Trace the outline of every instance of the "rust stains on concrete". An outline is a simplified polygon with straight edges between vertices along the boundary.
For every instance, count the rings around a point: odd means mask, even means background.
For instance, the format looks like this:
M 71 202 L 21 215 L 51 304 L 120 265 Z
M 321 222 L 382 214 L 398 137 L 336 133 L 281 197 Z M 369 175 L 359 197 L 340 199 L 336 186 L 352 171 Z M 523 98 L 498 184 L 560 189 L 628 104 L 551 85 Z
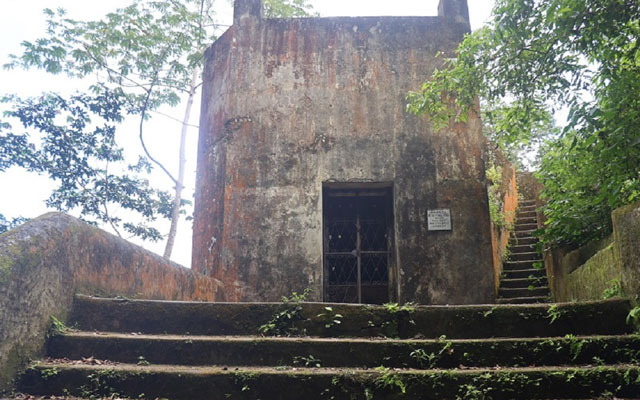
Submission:
M 392 268 L 393 300 L 426 303 L 476 303 L 493 301 L 494 289 L 490 234 L 480 119 L 473 115 L 466 124 L 454 124 L 440 132 L 434 132 L 425 118 L 405 113 L 406 92 L 418 89 L 441 62 L 436 53 L 452 54 L 469 27 L 465 0 L 441 0 L 448 4 L 437 17 L 387 17 L 268 19 L 254 13 L 260 0 L 237 0 L 234 26 L 206 52 L 199 146 L 192 269 L 222 280 L 226 300 L 277 300 L 293 291 L 312 288 L 311 300 L 323 300 L 323 185 L 328 182 L 359 183 L 393 182 L 394 235 Z M 427 209 L 450 208 L 453 218 L 453 231 L 433 233 L 426 229 Z M 226 120 L 239 116 L 250 116 L 252 121 L 220 141 Z

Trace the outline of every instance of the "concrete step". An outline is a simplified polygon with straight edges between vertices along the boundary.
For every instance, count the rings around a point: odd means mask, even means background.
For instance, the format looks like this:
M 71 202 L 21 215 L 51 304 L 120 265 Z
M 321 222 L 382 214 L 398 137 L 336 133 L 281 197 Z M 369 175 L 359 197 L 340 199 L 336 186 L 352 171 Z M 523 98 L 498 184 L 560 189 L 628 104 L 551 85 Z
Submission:
M 510 246 L 527 245 L 535 245 L 540 240 L 536 237 L 528 236 L 521 236 L 519 237 L 514 235 L 510 238 L 509 242 Z
M 504 279 L 516 279 L 537 278 L 542 278 L 546 277 L 546 271 L 543 269 L 523 269 L 519 270 L 507 270 L 503 271 Z
M 534 208 L 533 210 L 522 211 L 524 210 L 519 210 L 516 215 L 516 218 L 521 218 L 536 219 L 537 221 L 537 213 Z
M 518 208 L 517 213 L 520 214 L 533 213 L 537 213 L 537 207 L 534 205 L 523 205 Z
M 521 230 L 515 229 L 513 233 L 517 238 L 530 237 L 532 237 L 532 234 L 535 229 L 531 229 Z
M 501 279 L 500 284 L 500 288 L 527 288 L 531 285 L 538 286 L 548 286 L 548 281 L 546 276 L 543 277 L 533 278 L 507 279 Z
M 46 353 L 53 359 L 80 360 L 84 359 L 109 360 L 114 362 L 134 364 L 141 362 L 153 365 L 163 364 L 201 366 L 250 366 L 331 367 L 374 368 L 382 365 L 392 368 L 455 368 L 461 365 L 468 367 L 491 367 L 497 365 L 505 367 L 555 365 L 575 365 L 592 363 L 595 357 L 605 363 L 633 362 L 640 353 L 640 337 L 630 335 L 539 338 L 461 339 L 422 339 L 400 340 L 394 339 L 372 340 L 368 339 L 282 338 L 248 336 L 242 337 L 187 336 L 165 335 L 140 335 L 109 333 L 78 332 L 54 336 L 50 341 Z
M 538 269 L 534 266 L 539 265 L 543 265 L 543 260 L 539 259 L 531 259 L 527 260 L 515 260 L 505 261 L 503 264 L 503 271 L 513 271 L 527 269 Z M 540 268 L 540 269 L 544 271 L 544 268 Z
M 536 252 L 534 251 L 518 251 L 512 250 L 509 255 L 509 261 L 520 261 L 535 260 L 539 260 L 541 256 Z
M 616 299 L 594 302 L 560 304 L 556 307 L 563 311 L 564 320 L 549 324 L 548 315 L 549 305 L 505 307 L 493 305 L 442 306 L 416 306 L 402 311 L 392 306 L 314 303 L 283 304 L 279 303 L 203 303 L 102 299 L 82 296 L 75 299 L 69 324 L 80 330 L 148 334 L 232 335 L 256 335 L 260 327 L 273 321 L 276 316 L 286 314 L 286 318 L 276 321 L 274 325 L 280 325 L 282 335 L 306 335 L 322 337 L 386 337 L 413 338 L 417 335 L 426 338 L 436 338 L 444 335 L 449 338 L 517 337 L 540 336 L 561 336 L 567 334 L 620 334 L 630 331 L 624 320 L 632 306 L 627 299 Z M 341 323 L 327 326 L 326 307 L 332 307 L 332 313 L 342 315 Z M 600 324 L 593 324 L 594 317 L 602 319 Z
M 537 222 L 531 223 L 521 223 L 517 222 L 514 226 L 514 231 L 518 232 L 519 231 L 532 231 L 537 229 L 538 227 Z
M 536 200 L 534 199 L 524 199 L 526 200 L 521 200 L 519 201 L 519 205 L 534 205 L 536 204 Z
M 524 296 L 526 297 L 503 298 L 498 298 L 497 300 L 498 304 L 502 304 L 504 305 L 509 304 L 513 305 L 520 304 L 529 304 L 548 303 L 550 299 L 546 296 Z
M 269 400 L 334 399 L 448 399 L 459 398 L 470 399 L 472 394 L 483 394 L 482 398 L 500 399 L 551 398 L 555 399 L 596 398 L 605 391 L 620 396 L 636 396 L 640 391 L 640 367 L 628 365 L 611 365 L 592 367 L 547 367 L 438 370 L 398 370 L 382 368 L 371 370 L 340 368 L 238 368 L 119 364 L 115 365 L 80 365 L 65 363 L 37 363 L 21 377 L 20 388 L 28 393 L 61 395 L 67 392 L 78 395 L 107 396 L 115 393 L 132 398 L 210 399 L 245 398 Z
M 499 289 L 499 296 L 505 298 L 533 297 L 543 297 L 547 296 L 550 292 L 549 287 L 545 286 L 531 286 L 533 287 L 517 288 L 505 288 L 503 287 Z
M 509 249 L 512 254 L 515 253 L 532 252 L 536 252 L 536 249 L 535 244 L 515 244 L 509 246 Z
M 517 226 L 523 224 L 536 224 L 537 227 L 537 219 L 535 215 L 528 215 L 524 216 L 522 215 L 518 215 L 515 221 L 515 226 Z

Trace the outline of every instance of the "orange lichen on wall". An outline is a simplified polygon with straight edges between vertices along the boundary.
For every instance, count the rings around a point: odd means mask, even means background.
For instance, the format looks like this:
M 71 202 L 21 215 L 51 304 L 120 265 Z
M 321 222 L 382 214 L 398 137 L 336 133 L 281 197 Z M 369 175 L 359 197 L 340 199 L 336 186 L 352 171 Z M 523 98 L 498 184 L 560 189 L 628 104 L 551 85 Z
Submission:
M 504 217 L 504 224 L 500 227 L 491 222 L 491 233 L 496 295 L 498 290 L 502 271 L 502 264 L 506 254 L 511 231 L 508 227 L 513 226 L 515 219 L 518 206 L 518 191 L 516 181 L 516 175 L 514 166 L 500 153 L 495 153 L 496 164 L 502 167 L 502 175 L 500 185 L 498 191 L 502 204 L 502 213 Z

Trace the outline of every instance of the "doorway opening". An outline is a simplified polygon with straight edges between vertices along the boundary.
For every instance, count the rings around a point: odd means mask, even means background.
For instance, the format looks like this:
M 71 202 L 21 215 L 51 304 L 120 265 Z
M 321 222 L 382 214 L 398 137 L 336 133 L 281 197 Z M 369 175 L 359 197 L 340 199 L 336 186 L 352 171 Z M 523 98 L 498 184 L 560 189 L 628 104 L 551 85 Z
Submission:
M 344 184 L 341 186 L 323 187 L 324 223 L 324 301 L 329 302 L 378 304 L 388 303 L 393 296 L 390 292 L 391 262 L 391 252 L 393 248 L 392 221 L 392 187 L 380 185 L 349 188 Z

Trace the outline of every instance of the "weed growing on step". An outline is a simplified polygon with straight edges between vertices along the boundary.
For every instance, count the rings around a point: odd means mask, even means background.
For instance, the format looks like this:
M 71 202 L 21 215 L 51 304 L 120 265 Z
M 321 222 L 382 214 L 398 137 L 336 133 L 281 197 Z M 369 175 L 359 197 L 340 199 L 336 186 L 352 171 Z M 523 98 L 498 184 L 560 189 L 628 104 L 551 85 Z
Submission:
M 378 366 L 375 370 L 381 374 L 375 381 L 376 387 L 381 388 L 387 388 L 391 389 L 396 388 L 400 390 L 402 394 L 406 394 L 406 385 L 402 379 L 400 375 L 391 369 L 383 366 Z
M 242 392 L 247 392 L 251 390 L 250 384 L 257 379 L 258 375 L 257 373 L 243 372 L 234 372 L 234 381 L 236 385 L 240 386 Z
M 435 353 L 432 352 L 428 354 L 423 348 L 419 348 L 414 350 L 410 353 L 410 357 L 419 365 L 422 367 L 428 366 L 429 368 L 433 368 L 436 362 L 435 357 L 436 359 Z
M 483 317 L 486 318 L 493 314 L 493 313 L 499 308 L 495 306 L 490 309 L 486 311 L 483 313 Z
M 138 358 L 137 365 L 142 366 L 146 366 L 150 365 L 149 361 L 146 360 L 144 356 L 139 356 Z
M 106 395 L 111 398 L 119 397 L 121 395 L 110 385 L 118 376 L 117 372 L 112 369 L 104 369 L 106 370 L 101 370 L 87 376 L 89 383 L 80 387 L 80 397 L 95 400 L 103 398 Z
M 57 375 L 58 375 L 59 371 L 56 367 L 52 367 L 54 368 L 49 368 L 40 370 L 40 374 L 43 379 L 46 380 Z
M 482 400 L 489 399 L 485 396 L 484 392 L 472 384 L 464 384 L 459 387 L 458 392 L 458 399 L 473 400 Z
M 539 261 L 537 262 L 532 263 L 533 268 L 538 270 L 542 270 L 544 267 L 544 263 Z
M 392 314 L 396 314 L 400 312 L 404 312 L 413 313 L 415 310 L 415 304 L 411 302 L 409 302 L 402 305 L 400 305 L 397 303 L 387 303 L 383 304 L 383 305 L 388 312 Z
M 324 307 L 325 312 L 318 314 L 317 316 L 324 325 L 324 327 L 328 329 L 341 324 L 343 316 L 340 314 L 335 312 L 332 307 L 326 306 L 328 307 Z
M 408 315 L 412 314 L 415 310 L 415 303 L 410 302 L 400 305 L 397 303 L 386 303 L 382 305 L 390 315 L 391 318 L 384 321 L 380 326 L 385 332 L 385 336 L 394 338 L 399 336 L 398 325 L 399 322 L 398 319 L 399 314 L 404 314 Z M 408 321 L 408 323 L 415 325 L 415 321 L 411 317 Z M 368 326 L 375 326 L 371 322 Z
M 546 318 L 550 319 L 550 324 L 554 324 L 553 323 L 564 315 L 564 311 L 560 309 L 557 305 L 553 305 L 548 308 Z
M 440 360 L 441 361 L 443 357 L 453 354 L 454 351 L 452 346 L 453 344 L 450 340 L 446 340 L 446 336 L 441 336 L 438 341 L 444 341 L 443 347 L 436 353 L 435 352 L 427 353 L 424 349 L 420 348 L 414 350 L 410 353 L 410 357 L 421 367 L 425 368 L 435 368 Z
M 569 349 L 572 361 L 575 361 L 579 356 L 586 341 L 584 340 L 579 340 L 574 336 L 576 335 L 568 334 L 564 336 L 569 345 Z
M 609 282 L 609 287 L 603 291 L 602 295 L 602 299 L 607 299 L 615 297 L 618 297 L 622 295 L 622 288 L 621 283 L 619 279 L 614 279 Z
M 299 334 L 304 335 L 305 331 L 300 329 L 296 326 L 297 322 L 303 320 L 301 303 L 305 301 L 312 289 L 307 288 L 300 294 L 294 292 L 288 297 L 285 296 L 282 298 L 283 308 L 275 313 L 270 321 L 262 325 L 258 329 L 259 333 L 270 336 L 279 336 L 284 335 L 289 336 Z
M 529 274 L 528 279 L 532 285 L 536 285 L 541 286 L 545 278 L 546 277 L 537 277 L 533 275 L 530 275 Z
M 309 356 L 295 356 L 293 359 L 293 364 L 296 365 L 301 365 L 308 368 L 310 367 L 321 368 L 321 360 L 316 358 L 312 355 L 307 355 Z
M 50 319 L 50 326 L 47 335 L 49 337 L 57 335 L 60 335 L 73 330 L 73 329 L 65 325 L 65 323 L 60 320 L 55 316 L 51 314 Z
M 637 307 L 632 308 L 629 313 L 626 319 L 626 323 L 632 325 L 634 328 L 635 332 L 640 333 L 640 307 L 636 306 Z

